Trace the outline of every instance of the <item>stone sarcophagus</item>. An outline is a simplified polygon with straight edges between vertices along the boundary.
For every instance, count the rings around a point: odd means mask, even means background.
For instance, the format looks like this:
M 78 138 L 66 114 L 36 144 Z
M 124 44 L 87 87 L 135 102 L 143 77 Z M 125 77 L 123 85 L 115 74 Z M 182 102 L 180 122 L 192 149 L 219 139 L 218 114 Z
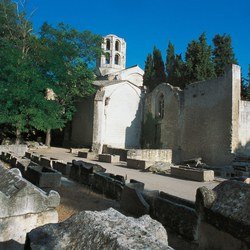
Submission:
M 43 167 L 39 165 L 35 165 L 37 166 L 28 166 L 26 173 L 26 177 L 30 182 L 39 187 L 44 188 L 53 188 L 57 187 L 61 185 L 61 178 L 62 174 L 56 170 L 55 170 L 51 168 Z
M 202 187 L 197 190 L 196 197 L 196 205 L 198 217 L 198 233 L 199 249 L 228 249 L 226 250 L 243 249 L 245 250 L 250 249 L 250 239 L 249 235 L 250 231 L 250 185 L 239 181 L 225 181 L 211 190 L 207 189 L 206 187 Z
M 14 169 L 8 170 L 1 166 L 0 167 L 0 238 L 0 245 L 8 241 L 13 241 L 23 245 L 25 241 L 26 233 L 39 226 L 49 223 L 54 223 L 58 222 L 58 215 L 56 209 L 60 202 L 60 197 L 58 193 L 54 191 L 50 191 L 48 194 L 35 186 L 23 178 L 22 177 L 18 169 Z

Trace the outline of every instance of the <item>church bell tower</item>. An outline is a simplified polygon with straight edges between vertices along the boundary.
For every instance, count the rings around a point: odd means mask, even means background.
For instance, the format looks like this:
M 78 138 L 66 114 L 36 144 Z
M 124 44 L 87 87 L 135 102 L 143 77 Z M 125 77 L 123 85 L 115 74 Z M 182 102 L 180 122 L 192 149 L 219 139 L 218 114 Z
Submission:
M 100 59 L 99 59 L 97 63 L 97 67 L 99 68 L 99 71 L 102 76 L 119 71 L 125 69 L 126 65 L 126 43 L 124 39 L 120 38 L 115 35 L 110 34 L 110 35 L 105 36 L 103 39 L 102 48 L 104 53 L 102 55 Z

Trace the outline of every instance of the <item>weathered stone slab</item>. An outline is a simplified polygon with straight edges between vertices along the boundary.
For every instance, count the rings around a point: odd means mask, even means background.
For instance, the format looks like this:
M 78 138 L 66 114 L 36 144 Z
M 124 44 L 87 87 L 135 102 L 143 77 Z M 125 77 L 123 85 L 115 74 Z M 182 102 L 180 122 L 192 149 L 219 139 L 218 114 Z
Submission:
M 93 173 L 96 172 L 104 172 L 107 170 L 101 166 L 97 164 L 88 163 L 88 162 L 72 160 L 72 166 L 70 172 L 70 178 L 76 181 L 84 184 L 89 185 L 89 177 L 88 175 Z
M 199 244 L 200 249 L 250 249 L 250 240 L 249 236 L 250 228 L 250 211 L 249 207 L 250 201 L 250 185 L 239 181 L 224 181 L 212 190 L 210 190 L 204 187 L 198 189 L 196 195 L 196 205 L 199 218 L 198 230 Z
M 59 205 L 60 201 L 60 197 L 58 193 L 54 191 L 50 191 L 48 195 L 44 192 L 23 178 L 22 178 L 18 169 L 14 169 L 8 170 L 0 166 L 0 232 L 0 242 L 9 241 L 11 240 L 23 244 L 25 240 L 26 233 L 32 229 L 47 223 L 54 223 L 58 221 L 58 216 L 55 207 Z
M 110 147 L 106 145 L 103 145 L 103 152 L 101 153 L 115 155 L 119 155 L 120 157 L 120 161 L 126 161 L 127 159 L 127 154 L 128 150 L 127 149 L 117 148 Z
M 51 168 L 48 168 L 44 167 L 37 165 L 39 166 L 28 166 L 26 173 L 26 177 L 30 182 L 39 187 L 44 188 L 52 188 L 57 187 L 61 185 L 61 178 L 62 174 L 59 172 Z
M 179 167 L 175 166 L 177 167 L 171 167 L 171 175 L 175 177 L 186 179 L 193 180 L 201 182 L 206 182 L 215 180 L 214 179 L 214 171 L 212 170 L 208 170 L 200 169 L 185 167 Z
M 98 156 L 95 152 L 89 152 L 79 151 L 78 153 L 78 157 L 85 158 L 91 160 L 95 160 L 99 157 Z
M 27 234 L 26 245 L 24 246 L 28 249 L 44 250 L 59 249 L 81 249 L 85 250 L 94 249 L 152 249 L 156 250 L 161 249 L 172 249 L 168 244 L 167 233 L 163 226 L 158 222 L 146 215 L 138 219 L 127 217 L 115 210 L 111 208 L 100 212 L 84 211 L 71 217 L 70 219 L 58 224 L 50 224 L 36 229 Z
M 93 189 L 98 192 L 105 195 L 106 196 L 113 199 L 120 200 L 121 198 L 122 191 L 125 183 L 124 177 L 123 177 L 119 175 L 117 176 L 109 173 L 105 173 L 97 172 L 98 173 L 94 173 L 93 178 L 92 176 L 90 184 Z
M 126 211 L 127 212 L 136 216 L 139 216 L 150 213 L 149 212 L 149 208 L 150 209 L 149 205 L 145 200 L 142 195 L 141 191 L 135 187 L 137 186 L 132 183 L 130 183 L 125 185 L 122 193 L 120 205 L 122 210 Z
M 154 164 L 153 162 L 142 160 L 133 159 L 127 158 L 127 166 L 128 168 L 139 169 L 144 170 L 148 168 Z
M 161 192 L 143 192 L 142 194 L 147 203 L 150 205 L 150 216 L 156 219 L 160 222 L 166 227 L 171 229 L 179 235 L 181 235 L 187 239 L 192 240 L 196 240 L 197 236 L 196 237 L 197 221 L 197 216 L 194 203 L 184 199 Z
M 15 145 L 17 144 L 14 144 L 10 145 L 0 145 L 0 151 L 12 152 L 14 154 L 18 156 L 23 156 L 26 154 L 24 153 L 28 151 L 28 146 L 23 144 Z
M 52 160 L 44 157 L 41 157 L 40 160 L 40 165 L 44 167 L 51 168 L 52 168 Z
M 72 164 L 71 163 L 67 163 L 67 164 L 63 162 L 57 161 L 53 161 L 53 169 L 54 169 L 62 173 L 63 175 L 68 176 L 70 175 L 70 172 Z
M 155 162 L 159 161 L 163 162 L 167 162 L 171 163 L 172 161 L 172 150 L 170 149 L 132 149 L 127 151 L 127 158 L 132 159 L 139 160 L 143 160 L 151 162 Z
M 31 161 L 33 161 L 35 163 L 40 164 L 40 156 L 38 155 L 32 154 L 31 157 Z
M 156 162 L 148 168 L 145 170 L 155 173 L 164 173 L 169 172 L 172 166 L 175 166 L 171 163 L 167 162 Z
M 113 163 L 117 163 L 120 162 L 120 157 L 119 155 L 103 154 L 99 154 L 98 156 L 98 160 L 101 162 Z

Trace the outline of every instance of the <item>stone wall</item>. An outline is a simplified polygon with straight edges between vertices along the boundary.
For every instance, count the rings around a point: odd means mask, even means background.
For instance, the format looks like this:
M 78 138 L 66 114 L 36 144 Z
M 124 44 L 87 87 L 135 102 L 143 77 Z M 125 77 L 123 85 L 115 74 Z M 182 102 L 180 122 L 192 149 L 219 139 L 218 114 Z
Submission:
M 153 148 L 172 149 L 173 153 L 173 158 L 175 162 L 179 160 L 180 138 L 179 134 L 180 128 L 180 116 L 182 97 L 182 91 L 178 88 L 173 88 L 170 84 L 164 83 L 158 86 L 152 93 L 148 94 L 145 101 L 144 114 L 144 123 L 143 130 L 144 134 L 143 139 L 143 146 L 147 148 Z M 158 99 L 163 93 L 164 99 L 164 114 L 163 118 L 159 118 L 159 106 Z
M 164 83 L 156 87 L 153 92 L 147 95 L 145 103 L 145 109 L 144 126 L 147 122 L 148 114 L 151 114 L 153 119 L 155 120 L 154 131 L 143 136 L 150 137 L 153 133 L 159 148 L 169 148 L 173 150 L 173 162 L 177 162 L 188 159 L 198 157 L 202 157 L 207 164 L 220 166 L 230 164 L 233 158 L 233 154 L 237 149 L 239 142 L 239 113 L 240 91 L 240 66 L 233 65 L 226 70 L 226 74 L 222 77 L 215 79 L 189 84 L 183 91 L 168 84 Z M 163 117 L 159 117 L 159 96 L 164 95 L 164 112 Z
M 148 161 L 155 162 L 159 161 L 163 162 L 167 162 L 171 163 L 172 161 L 172 150 L 170 149 L 132 149 L 127 151 L 127 158 L 131 159 Z
M 232 154 L 237 144 L 238 136 L 238 115 L 240 95 L 240 70 L 239 66 L 234 65 L 226 71 L 225 76 L 216 79 L 195 83 L 187 86 L 184 90 L 184 108 L 181 117 L 182 121 L 181 136 L 181 143 L 182 159 L 194 158 L 200 155 L 207 164 L 216 165 L 225 165 L 230 164 L 233 158 Z
M 239 109 L 239 145 L 237 151 L 238 152 L 242 154 L 250 156 L 250 102 L 248 101 L 240 101 Z
M 0 242 L 13 241 L 24 245 L 26 233 L 35 228 L 48 223 L 54 223 L 58 222 L 58 215 L 55 208 L 59 205 L 60 197 L 58 193 L 54 191 L 51 191 L 47 194 L 21 177 L 21 172 L 17 169 L 8 170 L 1 166 L 0 167 L 0 202 L 1 206 L 0 213 Z
M 93 138 L 93 150 L 97 151 L 101 154 L 101 148 L 103 144 L 116 148 L 138 148 L 140 145 L 141 121 L 142 110 L 141 97 L 141 89 L 127 81 L 122 81 L 122 82 L 106 86 L 102 90 L 97 92 L 95 99 Z

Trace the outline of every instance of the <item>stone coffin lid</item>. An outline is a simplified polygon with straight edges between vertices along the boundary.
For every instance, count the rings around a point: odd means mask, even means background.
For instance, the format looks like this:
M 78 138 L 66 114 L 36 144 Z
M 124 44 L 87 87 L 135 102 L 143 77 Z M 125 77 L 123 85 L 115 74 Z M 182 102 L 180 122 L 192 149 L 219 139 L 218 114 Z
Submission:
M 27 183 L 19 176 L 15 174 L 1 166 L 0 167 L 0 192 L 4 194 L 5 196 L 10 198 L 11 197 L 18 193 L 21 190 L 27 186 Z
M 3 218 L 28 214 L 34 213 L 38 213 L 54 209 L 60 204 L 60 197 L 57 192 L 52 190 L 48 193 L 38 188 L 26 180 L 22 178 L 21 174 L 19 170 L 14 168 L 10 170 L 0 166 L 0 219 Z

